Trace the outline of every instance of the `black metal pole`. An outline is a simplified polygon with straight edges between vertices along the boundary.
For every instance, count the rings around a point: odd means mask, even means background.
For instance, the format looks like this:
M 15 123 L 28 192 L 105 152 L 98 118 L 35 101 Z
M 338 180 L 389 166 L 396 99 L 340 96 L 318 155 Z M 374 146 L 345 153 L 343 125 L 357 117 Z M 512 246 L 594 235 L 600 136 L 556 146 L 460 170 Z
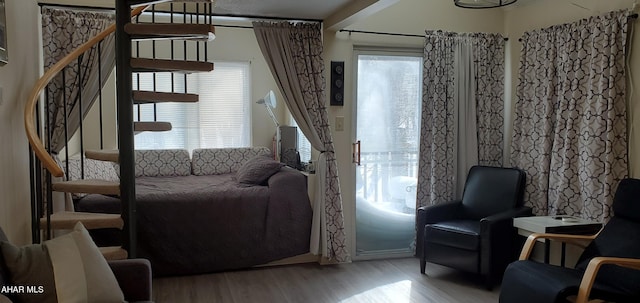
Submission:
M 67 66 L 62 71 L 62 83 L 63 105 L 63 120 L 64 132 L 65 148 L 65 156 L 66 162 L 65 169 L 65 173 L 67 177 L 67 180 L 69 180 L 69 152 L 68 143 L 69 141 L 68 126 L 67 101 L 68 103 L 66 92 L 66 76 Z M 49 135 L 49 143 L 51 140 L 52 135 L 50 130 Z M 49 153 L 51 150 L 51 146 L 49 146 Z M 49 126 L 52 124 L 48 123 L 46 124 Z
M 32 239 L 32 243 L 39 243 L 39 224 L 38 207 L 36 197 L 36 182 L 35 159 L 35 155 L 30 145 L 29 147 L 29 160 L 30 182 L 30 191 L 31 213 L 31 225 Z
M 135 188 L 133 120 L 132 99 L 132 75 L 130 63 L 132 49 L 130 36 L 125 32 L 124 28 L 127 23 L 131 22 L 131 9 L 127 1 L 116 1 L 116 69 L 118 116 L 118 134 L 120 166 L 120 191 L 122 210 L 122 216 L 124 221 L 123 236 L 123 246 L 128 252 L 129 258 L 135 258 L 137 254 L 136 249 L 137 240 Z
M 31 188 L 32 210 L 31 208 L 32 216 L 32 243 L 40 243 L 41 237 L 40 218 L 42 218 L 43 199 L 42 192 L 43 185 L 42 180 L 42 169 L 40 161 L 37 158 L 30 145 L 29 147 L 30 155 L 30 165 L 32 161 L 31 172 Z M 43 137 L 41 125 L 42 116 L 41 113 L 40 106 L 36 106 L 35 113 L 36 121 L 35 121 L 37 133 L 38 133 L 39 137 Z M 48 100 L 48 93 L 49 89 L 44 89 L 44 101 Z
M 46 235 L 45 239 L 51 239 L 51 226 L 50 221 L 52 198 L 52 192 L 49 172 L 43 169 L 40 173 L 44 173 L 45 180 L 43 181 L 44 187 L 47 191 L 43 193 L 43 204 L 46 198 Z M 51 152 L 51 147 L 52 131 L 50 113 L 50 101 L 51 100 L 47 99 L 45 105 L 45 127 L 47 139 L 46 148 L 49 153 Z M 63 93 L 64 95 L 64 77 L 65 69 L 62 70 Z M 65 114 L 66 116 L 66 110 L 64 110 Z
M 77 95 L 78 105 L 79 130 L 80 144 L 80 156 L 81 178 L 84 179 L 85 177 L 84 154 L 84 137 L 83 122 L 82 97 L 83 87 L 82 80 L 83 76 L 82 71 L 82 61 L 84 57 L 84 53 L 78 57 L 78 88 L 79 90 Z M 69 162 L 67 158 L 67 163 Z
M 140 73 L 136 73 L 135 75 L 136 79 L 136 89 L 138 90 L 142 90 L 141 87 L 141 82 L 140 78 L 141 74 Z M 137 121 L 141 121 L 141 104 L 136 104 L 135 106 L 137 110 Z M 136 41 L 136 57 L 140 57 L 140 41 Z M 138 21 L 139 16 L 140 15 L 136 16 L 136 21 Z
M 188 54 L 187 45 L 187 41 L 185 40 L 183 40 L 183 56 L 185 61 L 189 60 L 188 59 L 187 52 Z M 186 3 L 183 3 L 183 23 L 187 23 L 187 8 Z M 187 93 L 187 74 L 183 74 L 184 90 L 185 93 Z
M 103 120 L 103 110 L 102 87 L 103 83 L 102 76 L 102 64 L 101 49 L 102 41 L 100 41 L 97 46 L 98 56 L 98 80 L 99 84 L 98 88 L 99 116 L 100 141 L 100 149 L 104 149 L 104 143 Z
M 38 225 L 37 229 L 38 237 L 38 244 L 42 239 L 42 229 L 39 221 L 43 218 L 44 214 L 44 190 L 43 171 L 42 164 L 39 160 L 35 162 L 36 172 L 36 185 L 37 189 L 36 194 L 36 198 L 38 205 L 37 212 L 38 210 Z M 45 90 L 45 96 L 44 100 L 45 104 L 45 110 L 43 114 L 37 106 L 36 111 L 38 119 L 36 121 L 37 131 L 41 138 L 46 136 L 45 131 L 40 123 L 47 125 L 48 121 L 49 112 L 48 111 L 49 107 L 48 106 L 50 91 L 49 85 Z M 47 142 L 48 149 L 50 146 Z
M 200 61 L 200 45 L 201 45 L 200 41 L 196 41 L 196 61 Z M 199 3 L 196 3 L 196 15 L 195 13 L 196 24 L 200 24 L 199 23 L 200 16 Z M 192 13 L 191 18 L 192 16 L 191 23 L 193 23 L 193 14 Z
M 213 4 L 209 2 L 208 7 L 208 16 L 205 16 L 205 20 L 208 19 L 208 24 L 207 22 L 203 22 L 206 23 L 209 25 L 212 25 L 212 8 Z M 204 50 L 204 61 L 207 62 L 208 60 L 208 43 L 206 40 L 204 44 L 205 45 Z
M 174 49 L 175 50 L 174 44 L 175 40 L 171 39 L 170 44 L 170 55 L 171 61 L 175 59 Z M 170 5 L 170 23 L 173 24 L 174 22 L 174 5 L 173 1 Z M 175 73 L 171 72 L 171 92 L 175 92 Z
M 152 90 L 155 92 L 156 90 L 157 92 L 157 73 L 153 72 Z M 152 46 L 152 58 L 154 59 L 158 58 L 156 56 L 156 40 L 151 40 Z M 157 104 L 153 102 L 153 121 L 157 121 Z M 152 11 L 151 9 L 152 19 L 152 23 L 155 23 L 155 5 L 152 5 Z
M 52 180 L 52 176 L 50 172 L 46 170 L 46 176 L 47 198 L 47 216 L 46 223 L 46 238 L 47 240 L 52 239 L 51 216 L 53 212 L 53 201 Z

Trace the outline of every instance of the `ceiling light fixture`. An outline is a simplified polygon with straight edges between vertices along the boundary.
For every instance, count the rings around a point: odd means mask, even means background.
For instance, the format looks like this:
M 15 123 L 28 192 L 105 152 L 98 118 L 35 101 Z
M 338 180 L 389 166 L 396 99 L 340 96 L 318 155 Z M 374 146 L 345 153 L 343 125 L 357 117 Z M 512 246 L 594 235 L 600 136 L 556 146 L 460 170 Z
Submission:
M 466 8 L 480 9 L 483 8 L 491 8 L 500 7 L 515 3 L 518 0 L 454 0 L 454 4 L 459 7 Z

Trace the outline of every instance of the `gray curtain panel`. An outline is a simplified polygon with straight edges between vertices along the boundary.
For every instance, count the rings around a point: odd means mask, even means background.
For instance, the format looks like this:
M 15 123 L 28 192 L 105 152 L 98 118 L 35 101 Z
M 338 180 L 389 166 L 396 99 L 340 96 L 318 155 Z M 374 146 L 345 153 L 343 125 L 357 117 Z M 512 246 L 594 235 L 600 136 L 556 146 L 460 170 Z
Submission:
M 445 202 L 461 195 L 468 170 L 474 164 L 502 166 L 504 87 L 504 38 L 498 34 L 469 33 L 465 34 L 437 31 L 427 31 L 425 38 L 423 77 L 424 75 L 417 204 L 418 207 Z
M 346 245 L 342 200 L 332 136 L 328 121 L 328 114 L 325 104 L 325 83 L 321 24 L 317 23 L 261 22 L 254 22 L 253 27 L 260 48 L 283 96 L 285 103 L 302 131 L 315 149 L 321 152 L 316 169 L 319 183 L 314 201 L 314 221 L 312 227 L 311 252 L 339 262 L 349 261 L 349 255 Z
M 567 214 L 592 220 L 605 221 L 611 216 L 611 205 L 618 182 L 628 174 L 625 54 L 629 11 L 617 11 L 572 23 L 554 26 L 525 33 L 522 38 L 522 50 L 515 108 L 514 129 L 510 164 L 523 168 L 527 174 L 527 185 L 525 195 L 525 203 L 533 208 L 535 215 Z
M 504 90 L 505 62 L 504 36 L 497 34 L 473 34 L 471 38 L 475 68 L 475 79 L 477 107 L 478 159 L 479 165 L 498 166 L 503 166 L 504 126 Z
M 66 145 L 65 137 L 70 138 L 79 127 L 81 118 L 88 112 L 99 93 L 99 89 L 103 86 L 115 65 L 115 37 L 112 33 L 98 45 L 86 52 L 55 77 L 47 87 L 46 92 L 47 104 L 44 109 L 49 113 L 46 122 L 49 133 L 52 152 L 58 152 Z M 111 25 L 115 23 L 115 14 L 108 12 L 92 12 L 51 8 L 43 7 L 42 12 L 42 30 L 44 65 L 45 71 L 83 44 Z M 65 116 L 67 121 L 66 136 L 64 126 Z

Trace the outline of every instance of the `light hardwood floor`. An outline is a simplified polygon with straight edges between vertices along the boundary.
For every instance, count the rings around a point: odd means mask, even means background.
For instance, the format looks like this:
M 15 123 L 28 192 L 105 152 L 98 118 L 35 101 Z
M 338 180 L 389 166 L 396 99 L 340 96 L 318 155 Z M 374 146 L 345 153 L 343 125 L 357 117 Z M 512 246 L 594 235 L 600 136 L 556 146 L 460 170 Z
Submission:
M 419 260 L 415 258 L 396 259 L 355 262 L 348 264 L 321 266 L 316 264 L 304 264 L 279 266 L 195 276 L 156 278 L 153 282 L 153 296 L 156 303 L 173 302 L 221 302 L 228 303 L 269 302 L 313 303 L 336 302 L 352 303 L 359 302 L 432 302 L 436 303 L 451 302 L 470 302 L 477 303 L 498 301 L 499 285 L 492 291 L 487 291 L 478 277 L 437 265 L 427 263 L 427 275 L 421 275 L 419 271 Z

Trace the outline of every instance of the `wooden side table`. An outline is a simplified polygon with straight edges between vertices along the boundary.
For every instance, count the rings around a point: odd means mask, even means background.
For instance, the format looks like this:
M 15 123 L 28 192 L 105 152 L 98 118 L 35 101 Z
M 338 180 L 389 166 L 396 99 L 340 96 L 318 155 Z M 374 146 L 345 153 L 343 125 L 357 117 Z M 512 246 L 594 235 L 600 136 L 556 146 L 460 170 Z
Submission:
M 564 234 L 591 235 L 596 233 L 601 229 L 603 224 L 599 222 L 590 221 L 575 217 L 564 215 L 560 216 L 538 216 L 514 218 L 513 225 L 518 230 L 518 234 L 527 237 L 533 233 L 547 233 Z M 545 243 L 544 262 L 549 264 L 550 254 L 550 240 L 540 239 L 538 241 Z M 566 244 L 562 242 L 561 246 L 560 265 L 564 267 L 566 259 Z

